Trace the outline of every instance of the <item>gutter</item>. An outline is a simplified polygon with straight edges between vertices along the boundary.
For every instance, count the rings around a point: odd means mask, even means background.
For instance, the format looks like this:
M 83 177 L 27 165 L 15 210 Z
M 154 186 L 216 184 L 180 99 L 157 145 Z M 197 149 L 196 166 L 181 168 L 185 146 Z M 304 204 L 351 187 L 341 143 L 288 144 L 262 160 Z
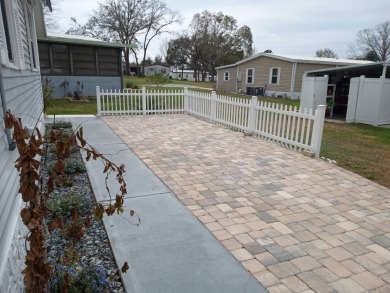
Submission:
M 7 104 L 5 96 L 4 80 L 2 72 L 2 70 L 0 70 L 0 95 L 2 107 L 3 114 L 4 120 L 7 115 Z M 11 129 L 5 127 L 5 132 L 8 143 L 8 150 L 12 151 L 16 148 L 16 144 L 15 143 L 12 139 L 11 133 Z M 0 69 L 2 66 L 1 53 L 0 56 Z

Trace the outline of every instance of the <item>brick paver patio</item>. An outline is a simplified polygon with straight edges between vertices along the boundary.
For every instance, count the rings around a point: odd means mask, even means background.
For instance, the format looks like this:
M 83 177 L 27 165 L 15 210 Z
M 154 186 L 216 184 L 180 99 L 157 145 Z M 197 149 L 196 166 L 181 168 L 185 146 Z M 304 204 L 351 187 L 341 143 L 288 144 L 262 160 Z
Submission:
M 299 153 L 269 142 L 262 141 L 222 127 L 185 115 L 166 115 L 162 116 L 104 117 L 107 123 L 172 191 L 254 277 L 271 292 L 390 292 L 390 190 L 341 168 L 323 161 L 309 158 Z

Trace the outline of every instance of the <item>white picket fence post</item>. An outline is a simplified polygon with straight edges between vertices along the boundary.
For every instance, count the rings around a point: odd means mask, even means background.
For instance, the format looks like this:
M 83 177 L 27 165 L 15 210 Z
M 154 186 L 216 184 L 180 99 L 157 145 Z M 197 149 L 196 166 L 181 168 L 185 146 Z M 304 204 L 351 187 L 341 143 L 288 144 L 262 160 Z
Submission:
M 318 158 L 320 154 L 323 130 L 324 126 L 325 114 L 326 106 L 324 105 L 319 105 L 316 110 L 315 113 L 316 118 L 315 118 L 313 127 L 312 142 L 313 152 L 315 153 L 315 157 Z
M 255 131 L 256 115 L 256 110 L 257 102 L 258 100 L 256 96 L 252 96 L 251 99 L 250 107 L 249 112 L 248 132 L 253 133 L 254 129 Z
M 212 91 L 211 93 L 211 97 L 210 102 L 211 102 L 210 113 L 210 122 L 214 122 L 216 118 L 216 104 L 217 96 L 216 91 Z
M 146 97 L 146 88 L 144 87 L 142 87 L 142 112 L 143 110 L 142 114 L 145 115 L 146 115 L 147 111 L 146 113 L 147 108 Z
M 189 99 L 188 88 L 186 87 L 184 87 L 183 96 L 184 94 L 183 98 L 184 102 L 183 103 L 184 108 L 183 110 L 184 114 L 188 114 L 187 113 L 189 109 Z
M 96 91 L 97 107 L 97 116 L 101 116 L 101 107 L 100 92 L 100 87 L 98 86 L 96 86 Z

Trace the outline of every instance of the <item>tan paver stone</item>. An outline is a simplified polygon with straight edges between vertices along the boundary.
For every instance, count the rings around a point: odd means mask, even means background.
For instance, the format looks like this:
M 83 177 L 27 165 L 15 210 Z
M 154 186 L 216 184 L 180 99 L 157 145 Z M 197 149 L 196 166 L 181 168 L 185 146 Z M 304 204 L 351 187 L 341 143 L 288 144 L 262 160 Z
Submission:
M 311 272 L 305 272 L 297 275 L 298 278 L 300 279 L 309 287 L 315 292 L 320 293 L 329 293 L 334 291 L 327 283 L 315 274 Z
M 388 263 L 389 263 L 389 259 L 384 257 L 381 255 L 375 252 L 370 252 L 364 255 L 365 256 L 379 265 L 382 266 Z
M 219 204 L 215 206 L 223 212 L 228 212 L 234 210 L 227 204 Z
M 322 264 L 320 263 L 312 257 L 310 256 L 304 256 L 302 257 L 296 258 L 291 260 L 290 262 L 292 263 L 297 267 L 298 267 L 301 272 L 310 271 L 311 271 L 322 266 Z
M 203 209 L 196 209 L 198 210 L 193 210 L 192 213 L 197 217 L 203 216 L 209 214 Z
M 255 258 L 254 257 L 254 256 L 250 253 L 244 248 L 240 248 L 235 250 L 230 251 L 237 260 L 241 262 L 244 261 Z
M 223 230 L 214 231 L 213 233 L 216 238 L 220 241 L 225 240 L 233 237 L 232 236 L 230 233 L 223 229 Z
M 255 231 L 259 231 L 270 227 L 270 225 L 263 221 L 259 220 L 255 221 L 251 221 L 246 223 L 246 224 L 249 228 L 250 229 Z
M 218 223 L 219 223 L 224 227 L 226 227 L 231 226 L 236 224 L 233 220 L 227 217 L 223 217 L 225 218 L 221 218 L 217 219 Z
M 350 221 L 344 221 L 346 222 L 338 223 L 337 224 L 337 225 L 347 231 L 350 231 L 355 230 L 359 228 L 359 225 L 356 224 Z
M 283 236 L 278 236 L 271 239 L 274 241 L 274 242 L 283 247 L 291 246 L 296 244 L 300 242 L 299 241 L 291 235 L 281 235 Z
M 209 229 L 209 230 L 213 232 L 213 231 L 222 230 L 223 228 L 224 227 L 217 222 L 211 222 L 204 225 Z
M 201 216 L 197 218 L 204 224 L 210 223 L 215 221 L 215 219 L 209 215 L 203 215 L 205 216 Z
M 247 270 L 253 274 L 258 272 L 263 271 L 265 270 L 265 266 L 264 266 L 256 259 L 249 259 L 251 260 L 243 261 L 242 264 Z
M 266 270 L 265 271 L 261 271 L 256 273 L 254 273 L 254 277 L 265 287 L 271 287 L 279 283 L 279 279 L 276 277 L 270 272 Z
M 353 280 L 364 288 L 368 290 L 372 290 L 376 289 L 385 285 L 385 282 L 381 279 L 377 277 L 373 274 L 370 272 L 366 271 L 364 272 L 363 272 L 353 276 L 352 277 Z
M 233 235 L 235 235 L 249 232 L 250 230 L 250 229 L 247 225 L 243 224 L 234 224 L 236 225 L 227 226 L 225 229 L 230 233 Z
M 340 278 L 347 278 L 351 276 L 352 274 L 352 272 L 350 271 L 338 262 L 336 261 L 332 258 L 326 258 L 319 260 L 325 267 Z
M 373 244 L 366 247 L 377 253 L 388 260 L 390 260 L 390 251 L 377 244 Z M 389 245 L 390 247 L 390 242 Z
M 289 289 L 293 292 L 303 292 L 310 289 L 309 288 L 309 287 L 297 277 L 296 276 L 292 276 L 281 280 L 282 283 Z
M 271 293 L 291 293 L 292 291 L 284 285 L 283 284 L 279 284 L 268 288 L 266 289 Z
M 271 226 L 282 234 L 292 234 L 293 232 L 292 230 L 282 223 L 278 222 L 273 222 L 275 223 L 270 223 L 270 227 Z
M 244 233 L 245 234 L 240 234 L 234 235 L 234 238 L 243 245 L 254 242 L 254 239 L 249 236 L 248 234 Z
M 361 293 L 366 292 L 366 290 L 354 281 L 351 279 L 341 279 L 331 284 L 332 288 L 333 288 L 338 292 L 346 292 Z
M 357 274 L 362 272 L 365 271 L 365 268 L 364 268 L 360 265 L 351 259 L 347 259 L 347 260 L 341 262 L 342 265 L 354 274 Z
M 231 250 L 235 250 L 243 247 L 244 246 L 235 239 L 233 238 L 229 238 L 231 239 L 222 240 L 221 242 L 225 247 L 226 249 L 230 251 Z
M 337 261 L 342 261 L 350 258 L 353 257 L 353 254 L 352 254 L 345 249 L 341 247 L 337 247 L 335 248 L 329 249 L 325 251 L 328 255 Z

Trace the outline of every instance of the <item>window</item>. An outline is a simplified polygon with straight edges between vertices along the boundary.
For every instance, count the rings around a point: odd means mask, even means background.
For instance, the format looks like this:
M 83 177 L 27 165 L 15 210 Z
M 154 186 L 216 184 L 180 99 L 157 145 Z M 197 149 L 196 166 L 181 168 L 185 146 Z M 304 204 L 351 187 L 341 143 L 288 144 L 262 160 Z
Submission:
M 1 13 L 2 23 L 4 30 L 4 34 L 1 30 L 0 33 L 0 46 L 7 50 L 6 54 L 8 57 L 9 62 L 13 63 L 14 61 L 13 50 L 11 40 L 10 30 L 9 21 L 7 13 L 7 8 L 4 0 L 1 0 Z
M 165 74 L 164 75 L 166 74 L 166 69 L 164 68 L 161 69 L 161 74 Z
M 270 72 L 269 81 L 270 84 L 279 84 L 280 76 L 280 68 L 278 67 L 273 67 L 275 68 L 270 68 Z
M 254 69 L 252 68 L 248 68 L 246 72 L 247 73 L 246 76 L 246 83 L 249 84 L 253 84 L 254 82 Z
M 224 81 L 228 81 L 230 78 L 230 72 L 226 71 L 225 73 L 224 71 Z

